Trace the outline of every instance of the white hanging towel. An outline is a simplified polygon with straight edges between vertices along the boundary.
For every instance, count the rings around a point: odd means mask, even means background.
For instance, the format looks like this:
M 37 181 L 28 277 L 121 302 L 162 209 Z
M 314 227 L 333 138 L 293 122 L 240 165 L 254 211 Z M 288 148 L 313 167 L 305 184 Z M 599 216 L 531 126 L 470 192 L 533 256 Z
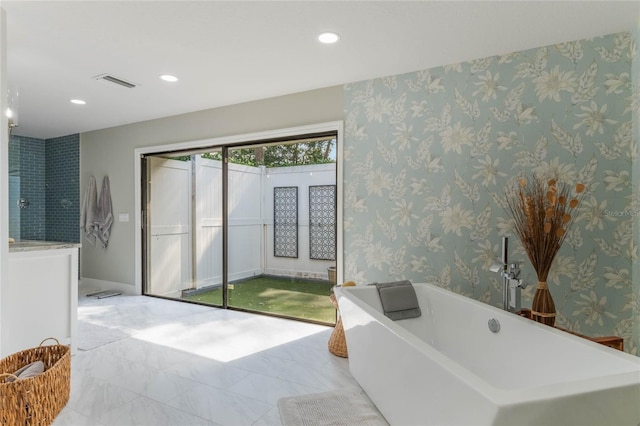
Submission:
M 94 222 L 96 217 L 97 199 L 97 194 L 96 181 L 94 177 L 90 176 L 88 185 L 83 196 L 82 204 L 80 214 L 80 225 L 81 231 L 85 234 L 85 238 L 94 246 L 96 238 L 93 234 Z
M 101 244 L 103 248 L 107 248 L 111 227 L 113 223 L 112 203 L 110 191 L 110 185 L 108 176 L 104 176 L 102 183 L 102 187 L 100 192 L 100 196 L 98 201 L 93 233 L 95 237 Z

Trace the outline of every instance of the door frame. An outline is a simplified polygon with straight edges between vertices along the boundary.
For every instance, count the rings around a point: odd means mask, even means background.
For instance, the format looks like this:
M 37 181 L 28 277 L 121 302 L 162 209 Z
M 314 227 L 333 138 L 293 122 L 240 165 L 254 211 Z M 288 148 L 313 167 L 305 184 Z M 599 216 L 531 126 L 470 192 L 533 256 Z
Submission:
M 337 239 L 336 268 L 338 282 L 342 282 L 344 273 L 343 252 L 343 153 L 344 146 L 343 131 L 344 125 L 342 121 L 329 122 L 288 128 L 198 140 L 144 147 L 134 149 L 134 189 L 135 261 L 135 294 L 142 295 L 143 256 L 142 243 L 144 222 L 142 200 L 143 195 L 142 190 L 145 179 L 142 168 L 142 157 L 149 154 L 194 149 L 200 149 L 215 146 L 225 147 L 242 143 L 260 142 L 272 139 L 284 139 L 309 134 L 331 132 L 336 132 L 336 174 L 337 196 Z

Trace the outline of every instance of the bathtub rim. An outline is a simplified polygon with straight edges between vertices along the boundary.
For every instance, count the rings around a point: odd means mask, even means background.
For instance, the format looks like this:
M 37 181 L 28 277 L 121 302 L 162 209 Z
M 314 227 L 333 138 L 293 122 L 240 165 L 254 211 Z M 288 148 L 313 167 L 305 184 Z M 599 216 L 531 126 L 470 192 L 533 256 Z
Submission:
M 464 297 L 466 301 L 501 316 L 510 315 L 508 320 L 521 321 L 528 327 L 538 327 L 547 332 L 591 347 L 592 350 L 600 351 L 638 366 L 637 374 L 632 371 L 604 376 L 599 376 L 558 383 L 521 388 L 504 389 L 491 384 L 475 373 L 444 354 L 390 319 L 353 293 L 355 291 L 376 291 L 374 286 L 362 285 L 347 287 L 335 287 L 334 291 L 340 307 L 343 297 L 353 303 L 379 323 L 386 329 L 395 334 L 405 343 L 418 350 L 423 351 L 436 362 L 443 366 L 451 375 L 464 382 L 471 388 L 484 395 L 487 400 L 502 407 L 535 401 L 541 401 L 554 398 L 559 398 L 600 391 L 614 388 L 635 387 L 640 397 L 640 357 L 623 352 L 522 317 L 430 283 L 413 283 L 414 286 L 423 286 L 449 297 L 453 296 Z M 348 347 L 348 331 L 345 325 L 345 332 Z

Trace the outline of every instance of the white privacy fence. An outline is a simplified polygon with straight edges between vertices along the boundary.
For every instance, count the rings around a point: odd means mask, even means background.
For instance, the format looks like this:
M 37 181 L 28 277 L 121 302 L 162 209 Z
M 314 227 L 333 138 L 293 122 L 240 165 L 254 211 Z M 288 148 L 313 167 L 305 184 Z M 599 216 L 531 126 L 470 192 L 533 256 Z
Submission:
M 310 222 L 310 188 L 315 188 L 323 186 L 331 186 L 335 191 L 335 163 L 330 164 L 312 165 L 266 169 L 266 176 L 263 193 L 265 212 L 264 216 L 265 220 L 264 224 L 266 245 L 264 272 L 268 274 L 327 279 L 327 267 L 335 265 L 335 219 L 333 221 L 333 233 L 327 231 L 325 241 L 329 239 L 334 253 L 330 260 L 312 258 L 310 234 L 312 224 Z M 273 220 L 278 217 L 278 210 L 274 204 L 274 192 L 275 188 L 297 188 L 297 236 L 290 236 L 286 232 L 278 236 L 285 240 L 282 244 L 289 245 L 297 239 L 297 257 L 289 257 L 275 256 L 274 249 L 278 242 L 275 234 L 277 221 Z M 335 218 L 335 194 L 331 208 Z
M 229 164 L 228 202 L 228 261 L 230 282 L 263 274 L 306 278 L 327 279 L 327 268 L 335 265 L 335 185 L 336 177 L 335 164 L 326 164 L 273 168 L 257 167 Z M 220 161 L 205 159 L 197 155 L 195 164 L 194 183 L 191 187 L 195 189 L 191 218 L 193 222 L 191 235 L 187 238 L 194 274 L 184 274 L 167 287 L 167 282 L 163 287 L 162 294 L 178 296 L 183 289 L 207 287 L 221 285 L 222 278 L 222 166 Z M 177 247 L 172 252 L 185 251 L 185 245 L 181 243 L 181 248 Z M 295 211 L 293 227 L 290 220 Z M 287 216 L 285 223 L 280 219 L 283 215 Z M 280 194 L 286 194 L 286 198 L 277 198 Z M 310 224 L 310 213 L 315 217 Z M 312 254 L 311 245 L 316 248 Z M 157 205 L 152 208 L 163 208 Z

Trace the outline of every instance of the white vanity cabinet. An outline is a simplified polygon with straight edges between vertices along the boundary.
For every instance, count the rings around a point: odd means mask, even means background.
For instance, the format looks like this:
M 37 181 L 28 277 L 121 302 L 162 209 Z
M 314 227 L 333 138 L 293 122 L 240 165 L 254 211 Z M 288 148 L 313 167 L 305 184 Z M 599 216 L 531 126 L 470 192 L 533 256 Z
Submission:
M 0 312 L 1 340 L 1 357 L 26 349 L 38 346 L 44 338 L 54 337 L 62 344 L 71 345 L 72 354 L 76 349 L 78 280 L 78 251 L 81 244 L 35 241 L 11 243 L 9 250 L 8 269 L 8 282 L 3 286 Z

